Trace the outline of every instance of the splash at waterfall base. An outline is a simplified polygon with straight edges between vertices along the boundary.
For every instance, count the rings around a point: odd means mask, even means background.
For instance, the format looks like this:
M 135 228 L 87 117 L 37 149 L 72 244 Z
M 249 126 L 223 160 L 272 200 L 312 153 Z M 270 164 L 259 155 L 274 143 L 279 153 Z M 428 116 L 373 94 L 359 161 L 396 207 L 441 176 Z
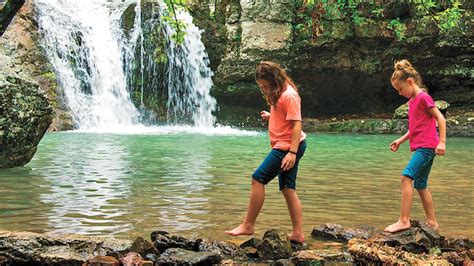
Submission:
M 314 227 L 310 244 L 306 249 L 292 249 L 289 240 L 284 232 L 272 229 L 266 231 L 261 239 L 255 238 L 224 241 L 203 239 L 198 237 L 189 238 L 184 236 L 161 231 L 153 231 L 149 240 L 139 237 L 133 242 L 126 240 L 118 240 L 111 237 L 89 237 L 77 235 L 57 235 L 22 232 L 0 232 L 0 265 L 20 264 L 31 265 L 97 265 L 94 263 L 104 263 L 108 265 L 130 265 L 131 261 L 139 265 L 159 265 L 166 264 L 191 265 L 266 263 L 281 265 L 322 265 L 326 263 L 359 263 L 437 265 L 471 265 L 474 261 L 473 253 L 474 243 L 467 238 L 445 238 L 418 222 L 412 220 L 412 228 L 393 234 L 381 232 L 366 226 L 360 226 L 345 228 L 337 224 L 326 224 Z

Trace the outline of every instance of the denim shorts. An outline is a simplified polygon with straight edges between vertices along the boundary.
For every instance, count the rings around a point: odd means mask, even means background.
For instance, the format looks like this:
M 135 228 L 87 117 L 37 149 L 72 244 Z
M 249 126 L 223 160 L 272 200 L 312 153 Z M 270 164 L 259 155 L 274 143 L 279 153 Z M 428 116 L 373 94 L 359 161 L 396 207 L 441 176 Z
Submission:
M 286 171 L 282 171 L 281 166 L 282 161 L 288 152 L 283 150 L 276 149 L 272 149 L 265 159 L 252 175 L 253 179 L 254 179 L 260 183 L 265 184 L 269 183 L 274 178 L 278 175 L 279 179 L 279 189 L 282 190 L 286 188 L 296 189 L 296 178 L 298 169 L 298 165 L 300 160 L 303 156 L 306 149 L 306 141 L 304 140 L 300 142 L 296 156 L 296 160 L 295 165 L 291 169 Z
M 425 189 L 427 186 L 428 177 L 435 157 L 435 150 L 430 148 L 417 148 L 414 152 L 410 161 L 404 170 L 403 169 L 402 175 L 411 178 L 414 182 L 414 189 Z

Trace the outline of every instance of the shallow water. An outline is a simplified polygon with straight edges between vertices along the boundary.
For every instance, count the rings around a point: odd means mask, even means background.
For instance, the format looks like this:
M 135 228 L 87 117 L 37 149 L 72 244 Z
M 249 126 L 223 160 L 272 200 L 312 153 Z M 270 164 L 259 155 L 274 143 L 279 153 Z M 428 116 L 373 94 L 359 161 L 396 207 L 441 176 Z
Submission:
M 0 230 L 23 230 L 39 232 L 63 232 L 96 235 L 113 235 L 123 238 L 148 235 L 158 229 L 214 239 L 230 239 L 221 233 L 238 225 L 246 211 L 250 189 L 250 176 L 269 150 L 268 138 L 265 132 L 241 132 L 226 134 L 202 134 L 164 130 L 137 134 L 79 133 L 75 132 L 49 133 L 45 135 L 34 158 L 26 166 L 12 169 L 0 170 Z M 397 154 L 389 151 L 388 144 L 398 136 L 380 135 L 346 135 L 308 134 L 308 150 L 301 162 L 297 183 L 298 193 L 302 201 L 305 231 L 308 237 L 314 226 L 329 222 L 345 225 L 367 224 L 381 229 L 398 218 L 400 201 L 399 176 L 411 156 L 406 143 Z M 474 144 L 470 138 L 449 138 L 446 157 L 436 157 L 428 187 L 432 190 L 442 234 L 450 236 L 465 235 L 474 239 L 474 207 L 472 159 Z M 291 224 L 283 197 L 278 190 L 278 182 L 273 181 L 267 187 L 265 204 L 257 221 L 256 233 L 261 236 L 266 229 L 277 228 L 290 232 Z M 412 214 L 413 218 L 424 220 L 424 213 L 416 192 Z

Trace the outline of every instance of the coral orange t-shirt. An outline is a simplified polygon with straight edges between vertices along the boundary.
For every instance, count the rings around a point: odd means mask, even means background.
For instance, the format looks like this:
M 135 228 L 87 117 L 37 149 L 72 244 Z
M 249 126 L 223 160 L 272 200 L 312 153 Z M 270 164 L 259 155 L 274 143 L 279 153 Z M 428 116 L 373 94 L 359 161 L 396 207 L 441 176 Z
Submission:
M 291 143 L 293 125 L 293 121 L 302 121 L 301 112 L 301 99 L 296 90 L 292 86 L 288 85 L 286 89 L 282 93 L 277 103 L 277 107 L 271 106 L 270 111 L 270 116 L 268 130 L 269 128 L 270 144 L 273 149 L 289 150 Z M 306 138 L 306 135 L 302 130 L 300 142 Z

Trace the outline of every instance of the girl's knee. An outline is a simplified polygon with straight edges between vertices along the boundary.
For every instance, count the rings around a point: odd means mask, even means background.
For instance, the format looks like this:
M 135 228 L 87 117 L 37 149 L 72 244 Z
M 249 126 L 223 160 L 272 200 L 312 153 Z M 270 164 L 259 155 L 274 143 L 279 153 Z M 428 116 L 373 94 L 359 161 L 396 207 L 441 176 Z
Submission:
M 402 175 L 400 178 L 401 182 L 404 183 L 412 183 L 413 181 L 410 177 L 404 176 Z

